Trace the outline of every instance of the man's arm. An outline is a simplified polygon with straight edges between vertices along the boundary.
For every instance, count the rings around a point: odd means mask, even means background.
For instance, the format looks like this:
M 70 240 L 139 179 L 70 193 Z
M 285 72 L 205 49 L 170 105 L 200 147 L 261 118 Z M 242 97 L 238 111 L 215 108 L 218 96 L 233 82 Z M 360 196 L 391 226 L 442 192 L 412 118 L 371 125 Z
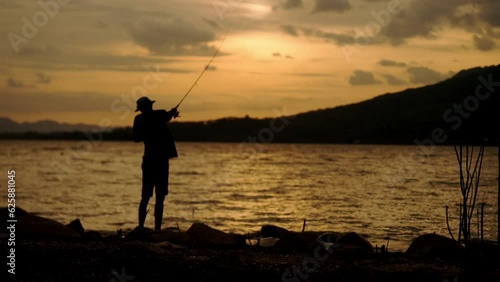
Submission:
M 176 108 L 172 108 L 171 110 L 167 112 L 168 111 L 164 111 L 164 114 L 165 122 L 168 122 L 172 120 L 172 118 L 178 117 L 179 112 L 178 112 Z
M 143 128 L 139 116 L 136 116 L 134 120 L 133 131 L 133 138 L 134 142 L 140 142 L 144 140 L 143 133 Z

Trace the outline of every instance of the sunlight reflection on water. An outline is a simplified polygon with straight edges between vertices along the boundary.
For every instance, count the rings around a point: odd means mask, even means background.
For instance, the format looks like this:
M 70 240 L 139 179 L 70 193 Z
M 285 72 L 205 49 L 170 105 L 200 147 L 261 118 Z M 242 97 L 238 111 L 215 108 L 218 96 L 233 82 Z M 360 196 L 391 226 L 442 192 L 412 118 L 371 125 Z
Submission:
M 390 236 L 391 250 L 404 250 L 413 238 L 421 234 L 434 232 L 447 235 L 444 207 L 450 205 L 451 225 L 457 227 L 458 204 L 460 195 L 458 185 L 458 167 L 452 147 L 437 147 L 427 156 L 416 146 L 347 145 L 281 144 L 262 145 L 257 153 L 253 154 L 238 151 L 238 144 L 214 143 L 178 143 L 179 158 L 171 161 L 170 185 L 165 207 L 164 227 L 174 226 L 177 222 L 182 229 L 187 229 L 193 221 L 201 221 L 221 230 L 243 233 L 257 231 L 264 224 L 275 224 L 296 231 L 301 230 L 303 219 L 307 219 L 307 230 L 328 231 L 354 231 L 368 235 L 371 242 L 380 245 L 386 243 L 385 237 Z M 18 183 L 17 204 L 28 211 L 66 223 L 79 217 L 86 229 L 109 230 L 134 228 L 137 223 L 137 206 L 140 199 L 142 145 L 129 142 L 105 142 L 97 144 L 88 152 L 79 141 L 0 141 L 2 166 L 15 169 Z M 478 202 L 486 202 L 485 217 L 485 236 L 492 239 L 496 237 L 497 172 L 498 168 L 496 148 L 486 148 Z M 146 224 L 152 227 L 154 219 L 149 215 Z

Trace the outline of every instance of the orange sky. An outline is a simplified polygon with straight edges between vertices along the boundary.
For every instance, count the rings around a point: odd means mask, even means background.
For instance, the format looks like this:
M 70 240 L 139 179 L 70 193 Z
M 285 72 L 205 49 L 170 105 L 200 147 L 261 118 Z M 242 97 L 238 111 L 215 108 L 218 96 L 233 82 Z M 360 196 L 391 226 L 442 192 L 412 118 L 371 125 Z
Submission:
M 3 36 L 0 42 L 0 116 L 22 121 L 49 119 L 61 122 L 97 124 L 106 121 L 113 126 L 131 125 L 133 119 L 136 99 L 144 94 L 157 101 L 154 108 L 170 108 L 176 105 L 207 63 L 221 42 L 229 24 L 231 28 L 217 58 L 180 108 L 181 121 L 205 120 L 231 116 L 265 117 L 274 115 L 273 109 L 290 114 L 356 102 L 381 94 L 437 82 L 465 68 L 497 64 L 500 57 L 500 1 L 430 0 L 415 1 L 407 0 L 264 0 L 166 1 L 148 0 L 142 1 L 46 0 L 36 1 L 20 0 L 0 3 L 0 26 Z

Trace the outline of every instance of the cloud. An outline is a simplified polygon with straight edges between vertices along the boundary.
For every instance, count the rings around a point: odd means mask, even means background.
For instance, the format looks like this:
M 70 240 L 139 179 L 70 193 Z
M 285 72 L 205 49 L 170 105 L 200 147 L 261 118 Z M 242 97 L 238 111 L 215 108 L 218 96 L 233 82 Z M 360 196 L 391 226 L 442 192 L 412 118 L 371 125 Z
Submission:
M 408 38 L 420 36 L 427 38 L 437 37 L 435 33 L 437 28 L 442 25 L 444 20 L 451 18 L 459 7 L 468 2 L 467 0 L 436 1 L 430 0 L 420 0 L 418 1 L 411 1 L 403 12 L 398 15 L 393 15 L 387 26 L 382 29 L 382 34 L 394 40 L 393 43 L 403 41 Z
M 40 47 L 31 47 L 23 51 L 23 56 L 19 56 L 16 61 L 16 65 L 26 68 L 31 68 L 41 72 L 41 70 L 84 70 L 86 71 L 99 70 L 143 72 L 147 69 L 156 66 L 160 66 L 161 72 L 182 73 L 189 73 L 190 71 L 183 69 L 163 67 L 169 63 L 178 62 L 180 59 L 166 58 L 162 58 L 150 56 L 124 55 L 120 55 L 93 53 L 84 53 L 67 51 L 63 53 L 60 49 Z
M 359 70 L 355 70 L 349 79 L 349 83 L 354 86 L 361 85 L 368 85 L 379 84 L 382 82 L 380 81 L 375 79 L 373 73 L 365 71 Z
M 473 1 L 465 0 L 444 0 L 440 1 L 428 0 L 421 0 L 417 1 L 405 1 L 405 10 L 397 15 L 392 14 L 387 22 L 386 26 L 382 28 L 381 34 L 389 39 L 393 45 L 398 45 L 404 43 L 406 39 L 417 37 L 432 39 L 439 37 L 439 33 L 446 27 L 459 28 L 472 33 L 476 33 L 484 29 L 500 26 L 500 1 L 490 0 L 477 0 Z M 473 38 L 475 45 L 477 39 Z
M 95 22 L 90 26 L 97 28 L 98 29 L 107 29 L 109 26 L 109 24 L 103 21 L 99 20 Z
M 408 67 L 407 70 L 406 70 L 410 77 L 410 82 L 414 84 L 428 84 L 435 83 L 442 80 L 446 78 L 446 75 L 444 75 L 436 71 L 426 67 Z
M 287 54 L 288 55 L 283 55 L 279 52 L 276 52 L 272 53 L 272 56 L 278 58 L 293 59 L 293 57 Z
M 19 53 L 16 55 L 31 56 L 56 56 L 61 54 L 62 50 L 59 48 L 55 46 L 47 44 L 44 45 L 42 44 L 43 45 L 23 46 L 19 48 Z
M 338 45 L 353 45 L 351 44 L 367 45 L 378 44 L 383 42 L 383 38 L 379 37 L 357 37 L 353 35 L 349 34 L 345 34 L 332 32 L 327 32 L 319 29 L 311 28 L 299 27 L 292 25 L 284 25 L 280 27 L 284 32 L 295 37 L 303 36 L 322 39 L 327 42 L 334 43 Z
M 388 84 L 396 86 L 404 85 L 409 84 L 406 81 L 402 80 L 395 76 L 390 74 L 385 74 L 383 75 L 382 75 L 386 80 Z
M 483 0 L 479 2 L 481 2 L 479 15 L 477 16 L 481 19 L 482 19 L 490 25 L 494 27 L 500 27 L 500 2 L 495 0 Z
M 298 72 L 296 73 L 292 73 L 288 75 L 290 75 L 306 77 L 332 77 L 332 74 L 326 73 L 304 73 Z
M 4 1 L 0 2 L 0 8 L 5 9 L 16 9 L 24 6 L 21 5 L 21 4 L 13 2 L 2 2 Z
M 50 84 L 52 79 L 51 78 L 51 77 L 43 73 L 40 72 L 38 73 L 37 74 L 38 81 L 36 82 L 43 84 Z
M 219 28 L 220 26 L 217 22 L 207 18 L 203 18 L 203 22 L 204 21 L 211 26 L 215 28 Z
M 20 88 L 24 87 L 24 85 L 22 81 L 13 79 L 14 78 L 8 78 L 7 80 L 7 84 L 9 87 L 16 88 Z
M 395 61 L 386 59 L 383 59 L 377 63 L 380 65 L 386 67 L 405 67 L 407 66 L 406 63 L 400 62 Z
M 130 24 L 126 27 L 135 43 L 148 49 L 152 54 L 159 55 L 213 55 L 215 48 L 208 45 L 208 42 L 215 40 L 215 36 L 214 32 L 199 27 L 189 22 L 182 19 L 175 18 L 168 20 L 154 20 L 150 19 L 134 24 Z
M 332 32 L 325 32 L 321 30 L 308 29 L 310 30 L 305 30 L 305 34 L 311 36 L 324 39 L 330 42 L 334 42 L 340 45 L 349 44 L 354 44 L 356 43 L 356 39 L 354 36 L 345 34 L 341 34 Z
M 299 31 L 297 27 L 292 25 L 285 25 L 281 26 L 281 28 L 284 32 L 288 34 L 296 37 L 299 36 Z
M 281 4 L 280 7 L 286 10 L 292 9 L 299 8 L 303 7 L 303 1 L 301 0 L 281 0 Z
M 479 36 L 475 34 L 473 36 L 473 42 L 475 47 L 479 50 L 484 51 L 488 51 L 494 49 L 495 45 L 496 45 L 494 39 L 490 37 L 487 35 Z
M 112 102 L 119 97 L 97 93 L 79 92 L 81 93 L 15 93 L 1 93 L 2 98 L 2 102 L 0 106 L 0 111 L 5 112 L 34 112 L 38 113 L 47 112 L 83 112 L 106 111 L 110 111 Z
M 326 12 L 339 12 L 341 13 L 352 8 L 351 4 L 350 4 L 349 0 L 315 0 L 316 3 L 314 8 L 313 13 Z

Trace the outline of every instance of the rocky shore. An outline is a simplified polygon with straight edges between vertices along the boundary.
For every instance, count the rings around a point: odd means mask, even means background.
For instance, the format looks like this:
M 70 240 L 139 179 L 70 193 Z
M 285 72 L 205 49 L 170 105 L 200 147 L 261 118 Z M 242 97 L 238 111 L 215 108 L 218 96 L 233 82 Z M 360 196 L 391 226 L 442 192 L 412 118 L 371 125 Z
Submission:
M 276 226 L 262 226 L 261 231 L 255 234 L 229 234 L 212 228 L 202 223 L 194 223 L 186 232 L 175 228 L 169 228 L 158 231 L 137 228 L 131 231 L 106 236 L 94 231 L 86 231 L 77 219 L 67 225 L 16 209 L 16 274 L 8 274 L 9 281 L 365 281 L 500 281 L 500 250 L 494 243 L 476 241 L 472 246 L 465 248 L 451 239 L 436 234 L 426 234 L 415 239 L 405 252 L 387 252 L 384 247 L 375 247 L 363 236 L 353 232 L 292 232 Z M 6 258 L 10 248 L 3 237 L 1 244 Z M 7 213 L 5 208 L 0 210 L 0 214 L 6 219 Z

